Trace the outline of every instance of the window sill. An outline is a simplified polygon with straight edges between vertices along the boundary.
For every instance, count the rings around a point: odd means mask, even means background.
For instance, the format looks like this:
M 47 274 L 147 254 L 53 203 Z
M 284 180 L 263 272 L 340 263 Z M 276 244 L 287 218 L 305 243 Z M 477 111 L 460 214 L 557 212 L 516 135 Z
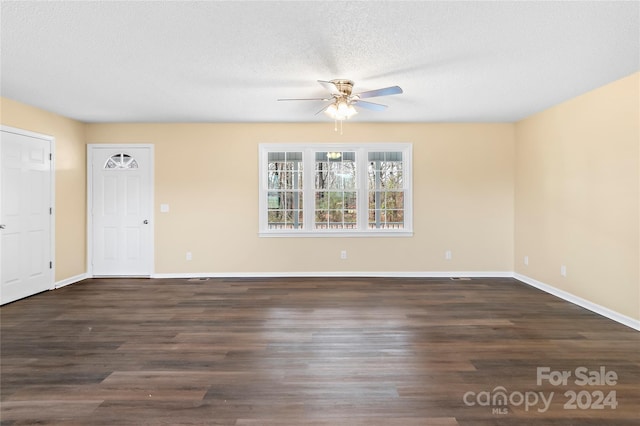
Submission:
M 368 238 L 383 237 L 413 237 L 413 231 L 409 230 L 397 231 L 399 230 L 393 230 L 389 231 L 323 231 L 319 232 L 297 231 L 268 231 L 258 232 L 259 237 L 291 238 L 289 237 L 298 238 L 357 238 L 364 237 Z

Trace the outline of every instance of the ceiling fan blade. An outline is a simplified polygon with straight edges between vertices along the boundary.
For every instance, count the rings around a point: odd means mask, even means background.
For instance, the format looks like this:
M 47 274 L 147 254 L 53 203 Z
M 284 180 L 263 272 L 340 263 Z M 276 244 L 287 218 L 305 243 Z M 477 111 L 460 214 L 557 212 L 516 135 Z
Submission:
M 334 94 L 340 94 L 340 92 L 334 83 L 330 81 L 318 80 L 317 80 L 329 93 Z
M 318 115 L 324 112 L 328 109 L 330 105 L 331 105 L 333 104 L 329 104 L 327 105 L 313 115 Z
M 403 90 L 398 86 L 393 86 L 369 91 L 356 94 L 359 98 L 368 98 L 372 97 L 385 96 L 403 93 Z
M 329 101 L 333 99 L 331 98 L 283 98 L 279 99 L 276 100 L 280 101 Z
M 388 106 L 386 105 L 375 103 L 364 101 L 353 101 L 354 105 L 360 107 L 371 110 L 376 111 L 381 111 L 385 110 Z

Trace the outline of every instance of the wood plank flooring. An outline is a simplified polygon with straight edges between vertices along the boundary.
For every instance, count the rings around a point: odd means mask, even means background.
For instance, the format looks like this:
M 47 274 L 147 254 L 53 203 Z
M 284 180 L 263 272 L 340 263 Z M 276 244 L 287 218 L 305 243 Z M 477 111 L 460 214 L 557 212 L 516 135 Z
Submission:
M 640 333 L 511 279 L 474 279 L 470 280 L 385 278 L 274 278 L 266 279 L 211 279 L 204 281 L 181 279 L 92 279 L 1 307 L 1 425 L 398 425 L 469 426 L 498 425 L 637 425 L 640 417 Z M 614 384 L 577 385 L 580 366 L 590 372 L 613 371 L 617 377 Z M 565 370 L 571 374 L 566 383 L 537 382 L 537 367 L 548 367 L 552 377 Z

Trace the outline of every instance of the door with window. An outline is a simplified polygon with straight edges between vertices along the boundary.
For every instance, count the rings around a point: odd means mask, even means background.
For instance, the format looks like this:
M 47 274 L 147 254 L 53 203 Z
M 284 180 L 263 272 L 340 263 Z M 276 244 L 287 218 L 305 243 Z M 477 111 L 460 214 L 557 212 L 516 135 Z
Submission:
M 52 239 L 53 220 L 52 163 L 51 157 L 53 138 L 13 129 L 2 128 L 0 135 L 0 304 L 7 303 L 53 288 Z
M 152 179 L 153 173 L 153 147 L 148 145 L 88 145 L 90 189 L 89 206 L 90 238 L 90 271 L 93 276 L 151 276 L 153 267 Z

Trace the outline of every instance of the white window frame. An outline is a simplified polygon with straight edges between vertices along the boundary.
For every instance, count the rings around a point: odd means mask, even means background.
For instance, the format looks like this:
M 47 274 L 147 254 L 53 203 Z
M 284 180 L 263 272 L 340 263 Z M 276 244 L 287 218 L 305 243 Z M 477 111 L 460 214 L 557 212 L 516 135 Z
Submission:
M 277 144 L 265 143 L 259 145 L 259 236 L 264 237 L 408 237 L 413 236 L 413 214 L 412 143 L 347 143 L 335 144 L 295 143 Z M 315 152 L 338 152 L 351 151 L 356 152 L 356 163 L 358 174 L 357 225 L 357 229 L 314 229 L 314 222 L 315 199 L 314 194 Z M 403 152 L 403 181 L 405 186 L 404 205 L 404 223 L 402 229 L 368 229 L 368 152 Z M 303 160 L 303 225 L 301 229 L 268 229 L 268 156 L 269 152 L 302 152 Z

